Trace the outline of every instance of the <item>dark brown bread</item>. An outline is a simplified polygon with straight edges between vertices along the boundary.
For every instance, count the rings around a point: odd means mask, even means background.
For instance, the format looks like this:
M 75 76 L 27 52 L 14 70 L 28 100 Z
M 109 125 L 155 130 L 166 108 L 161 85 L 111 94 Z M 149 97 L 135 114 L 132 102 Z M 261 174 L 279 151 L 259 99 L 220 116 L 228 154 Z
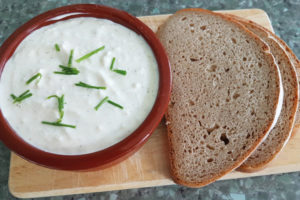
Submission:
M 295 118 L 298 105 L 298 83 L 295 69 L 286 52 L 284 48 L 279 43 L 276 35 L 266 30 L 259 25 L 253 22 L 240 18 L 235 17 L 238 21 L 242 23 L 244 26 L 257 35 L 265 42 L 269 45 L 271 53 L 272 53 L 276 61 L 280 71 L 282 79 L 284 91 L 284 99 L 282 109 L 278 120 L 275 126 L 271 131 L 266 139 L 248 159 L 238 168 L 239 170 L 249 172 L 258 170 L 265 166 L 272 161 L 285 145 L 289 139 L 295 122 Z
M 192 187 L 199 187 L 212 182 L 239 166 L 256 148 L 269 132 L 270 128 L 274 126 L 276 115 L 279 115 L 282 99 L 280 101 L 280 74 L 267 45 L 256 36 L 239 24 L 222 15 L 201 9 L 185 9 L 174 14 L 160 27 L 157 33 L 168 54 L 173 74 L 173 87 L 170 104 L 166 116 L 168 132 L 171 173 L 175 182 L 184 185 Z

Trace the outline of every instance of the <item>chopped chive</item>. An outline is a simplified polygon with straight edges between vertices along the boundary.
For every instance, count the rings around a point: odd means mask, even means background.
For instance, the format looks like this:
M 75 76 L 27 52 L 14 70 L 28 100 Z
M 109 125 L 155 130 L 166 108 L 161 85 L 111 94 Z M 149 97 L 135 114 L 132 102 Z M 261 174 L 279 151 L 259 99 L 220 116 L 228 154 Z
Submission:
M 58 120 L 55 122 L 51 122 L 43 121 L 40 123 L 44 124 L 56 126 L 61 126 L 73 128 L 76 128 L 76 126 L 74 125 L 65 124 L 61 123 L 62 119 L 64 115 L 64 110 L 63 112 L 64 106 L 64 95 L 63 95 L 60 97 L 56 95 L 50 95 L 52 96 L 48 96 L 47 99 L 53 98 L 57 98 L 58 102 L 58 108 L 60 116 Z
M 38 83 L 42 76 L 40 73 L 38 73 L 33 76 L 28 80 L 26 82 L 27 85 L 31 83 L 31 82 L 37 78 L 39 78 L 37 82 Z
M 88 88 L 95 89 L 101 89 L 105 90 L 106 88 L 107 87 L 94 86 L 87 84 L 83 82 L 80 82 L 75 84 L 77 86 Z
M 67 66 L 61 65 L 58 66 L 63 70 L 61 71 L 57 71 L 53 72 L 56 74 L 69 75 L 75 75 L 79 74 L 80 71 L 76 68 L 70 66 L 72 66 L 73 55 L 74 51 L 73 48 L 70 52 L 69 58 L 68 60 L 68 64 Z
M 64 69 L 67 70 L 71 68 L 69 67 L 64 65 L 60 65 L 58 66 L 64 70 Z
M 32 93 L 28 93 L 30 94 L 27 94 L 21 97 L 17 97 L 16 100 L 15 98 L 13 103 L 17 103 L 18 102 L 19 103 L 25 99 L 31 97 L 32 95 Z
M 110 70 L 117 73 L 122 75 L 126 75 L 128 73 L 124 70 L 116 69 L 113 69 L 113 67 L 115 62 L 115 58 L 114 56 L 111 62 L 110 69 Z
M 95 107 L 96 112 L 97 111 L 101 105 L 105 103 L 108 99 L 108 96 L 107 96 L 101 100 Z
M 27 94 L 21 97 L 20 101 L 21 99 L 21 101 L 27 98 L 32 96 L 32 93 L 28 93 L 30 94 Z
M 68 61 L 68 67 L 71 67 L 72 66 L 73 54 L 74 50 L 72 49 L 70 52 L 69 58 Z
M 111 62 L 110 69 L 111 70 L 113 70 L 113 66 L 115 61 L 115 57 L 114 56 Z
M 27 90 L 20 95 L 18 97 L 13 94 L 10 95 L 14 101 L 12 102 L 14 103 L 18 102 L 19 103 L 25 99 L 31 97 L 32 95 L 32 93 L 30 93 L 30 90 Z
M 13 98 L 14 101 L 17 97 L 13 94 L 9 95 Z
M 65 124 L 64 124 L 60 122 L 52 122 L 42 121 L 41 123 L 43 124 L 56 126 L 60 126 L 72 128 L 76 128 L 76 126 L 75 125 Z
M 58 108 L 60 117 L 57 121 L 57 122 L 61 122 L 64 115 L 64 110 L 63 112 L 64 106 L 64 95 L 63 95 L 60 97 L 56 95 L 52 95 L 46 98 L 48 99 L 53 98 L 57 98 L 58 102 Z
M 127 73 L 125 70 L 113 69 L 113 71 L 117 73 L 125 76 Z
M 67 71 L 78 70 L 76 68 L 72 67 L 65 66 L 63 65 L 59 65 L 59 66 L 63 71 Z
M 66 75 L 76 75 L 80 72 L 63 72 L 56 71 L 53 73 L 57 74 Z
M 85 55 L 76 60 L 77 63 L 81 62 L 81 61 L 86 59 L 97 53 L 105 48 L 105 46 L 103 46 L 99 48 L 94 50 L 89 53 L 88 53 Z
M 56 42 L 55 47 L 56 51 L 59 52 L 60 50 L 60 48 L 58 44 Z
M 26 90 L 26 91 L 22 93 L 19 97 L 23 97 L 24 96 L 30 92 L 30 90 Z
M 109 102 L 110 104 L 115 106 L 121 109 L 123 109 L 123 106 L 120 105 L 110 100 L 107 100 L 108 104 Z
M 59 65 L 59 67 L 63 70 L 61 71 L 57 71 L 53 72 L 56 74 L 71 75 L 75 75 L 79 74 L 80 71 L 76 68 L 72 67 L 68 67 L 63 65 Z

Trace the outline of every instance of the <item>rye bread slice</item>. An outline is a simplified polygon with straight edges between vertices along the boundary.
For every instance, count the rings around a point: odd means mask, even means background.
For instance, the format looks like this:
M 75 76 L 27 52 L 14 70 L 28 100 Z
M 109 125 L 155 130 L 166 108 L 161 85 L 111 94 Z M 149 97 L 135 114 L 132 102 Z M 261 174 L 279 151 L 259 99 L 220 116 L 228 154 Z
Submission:
M 282 109 L 278 120 L 274 128 L 270 132 L 268 136 L 264 141 L 255 151 L 237 170 L 243 171 L 250 172 L 258 170 L 264 167 L 276 157 L 276 156 L 282 149 L 288 141 L 291 135 L 293 127 L 295 122 L 295 118 L 298 106 L 298 83 L 295 69 L 286 52 L 284 48 L 279 43 L 276 35 L 264 29 L 259 25 L 253 22 L 250 23 L 248 20 L 234 16 L 234 18 L 241 22 L 244 26 L 255 34 L 259 36 L 264 42 L 268 44 L 278 66 L 281 74 L 284 91 L 284 97 Z
M 272 36 L 274 40 L 280 44 L 280 45 L 285 51 L 294 67 L 296 71 L 296 74 L 298 78 L 298 84 L 300 84 L 299 80 L 300 70 L 300 61 L 294 53 L 290 48 L 283 40 L 266 28 L 250 20 L 247 20 L 243 18 L 238 17 L 234 15 L 226 14 L 226 15 L 246 21 L 248 23 L 253 24 L 259 26 L 260 29 L 262 29 Z M 298 128 L 300 128 L 300 112 L 297 112 L 296 115 L 296 119 L 295 126 Z M 299 92 L 300 87 L 298 85 L 298 94 Z M 293 136 L 293 131 L 292 134 Z M 298 103 L 299 105 L 299 102 Z
M 201 9 L 184 9 L 171 16 L 159 29 L 157 34 L 168 54 L 173 74 L 173 82 L 171 99 L 166 116 L 168 133 L 170 165 L 173 178 L 176 183 L 192 187 L 199 187 L 212 182 L 239 166 L 257 147 L 275 124 L 281 110 L 282 96 L 280 74 L 273 57 L 269 52 L 268 46 L 252 33 L 239 24 L 222 15 Z

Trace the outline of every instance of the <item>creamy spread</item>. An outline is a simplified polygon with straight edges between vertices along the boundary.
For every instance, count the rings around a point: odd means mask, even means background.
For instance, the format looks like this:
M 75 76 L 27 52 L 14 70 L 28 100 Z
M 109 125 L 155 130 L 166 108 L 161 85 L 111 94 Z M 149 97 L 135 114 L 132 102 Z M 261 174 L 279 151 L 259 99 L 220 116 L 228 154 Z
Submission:
M 67 155 L 75 155 L 89 153 L 104 149 L 120 141 L 131 134 L 146 118 L 154 104 L 157 94 L 159 80 L 157 62 L 151 49 L 143 38 L 128 28 L 108 20 L 85 17 L 81 17 L 58 22 L 39 29 L 33 32 L 22 41 L 6 64 L 0 80 L 0 105 L 3 115 L 18 135 L 30 144 L 42 150 L 53 153 Z M 64 116 L 62 122 L 68 124 L 76 125 L 76 128 L 53 126 L 40 123 L 44 121 L 54 122 L 59 118 L 58 103 L 56 99 L 46 99 L 51 95 L 64 96 Z M 74 49 L 73 61 L 72 66 L 77 68 L 81 72 L 77 75 L 68 75 L 54 74 L 54 71 L 61 71 L 58 65 L 67 65 L 71 49 Z M 11 94 L 19 95 L 28 89 L 33 95 L 19 103 L 14 103 Z M 108 103 L 102 104 L 97 111 L 93 108 L 106 96 L 111 100 L 123 106 L 123 110 Z M 106 46 L 103 50 L 78 63 L 74 60 L 102 46 Z M 75 86 L 79 81 L 96 86 L 104 86 L 107 90 L 99 90 Z M 113 72 L 110 68 L 113 57 L 115 57 L 114 68 L 125 70 L 128 74 L 124 75 Z M 27 79 L 38 73 L 42 75 L 40 81 L 35 80 L 26 86 Z M 59 44 L 60 51 L 55 51 L 54 44 Z

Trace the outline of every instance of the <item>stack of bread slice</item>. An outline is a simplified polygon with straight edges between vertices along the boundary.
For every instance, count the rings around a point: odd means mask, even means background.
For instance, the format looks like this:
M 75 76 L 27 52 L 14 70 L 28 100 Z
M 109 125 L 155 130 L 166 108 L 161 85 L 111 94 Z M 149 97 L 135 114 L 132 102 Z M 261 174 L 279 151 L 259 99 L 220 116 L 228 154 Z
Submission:
M 168 133 L 170 166 L 173 178 L 176 183 L 192 187 L 199 187 L 211 183 L 236 168 L 245 171 L 257 170 L 263 167 L 273 159 L 288 141 L 294 124 L 298 102 L 298 84 L 295 69 L 299 64 L 298 59 L 282 40 L 266 29 L 250 21 L 230 15 L 225 15 L 202 9 L 185 9 L 174 13 L 164 24 L 159 27 L 157 34 L 168 54 L 173 74 L 173 85 L 171 98 L 166 117 Z

